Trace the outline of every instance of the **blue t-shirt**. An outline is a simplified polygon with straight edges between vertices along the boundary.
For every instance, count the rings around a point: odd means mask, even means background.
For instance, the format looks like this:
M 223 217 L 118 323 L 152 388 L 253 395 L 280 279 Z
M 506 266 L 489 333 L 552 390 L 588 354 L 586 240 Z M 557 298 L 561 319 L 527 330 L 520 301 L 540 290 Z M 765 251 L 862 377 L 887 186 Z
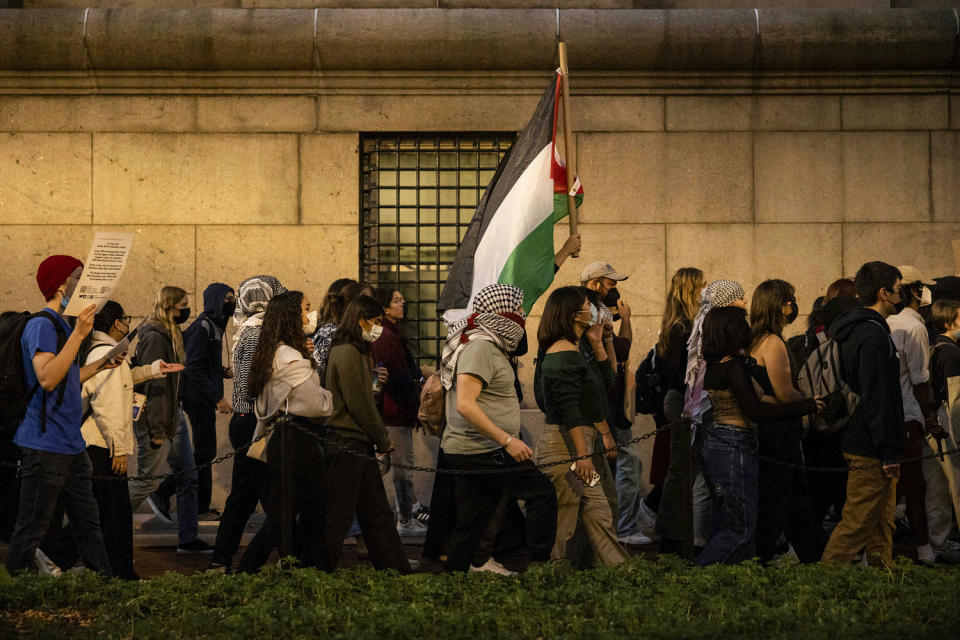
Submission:
M 67 454 L 81 454 L 86 447 L 81 431 L 82 409 L 81 389 L 78 366 L 73 362 L 66 376 L 63 402 L 57 407 L 59 388 L 46 393 L 38 386 L 29 404 L 24 418 L 17 430 L 14 441 L 18 446 L 54 453 Z M 21 338 L 25 378 L 28 390 L 38 384 L 32 360 L 37 352 L 58 353 L 57 332 L 50 319 L 45 316 L 28 320 Z M 41 409 L 45 398 L 47 405 L 45 433 L 41 433 Z M 71 327 L 62 317 L 56 316 L 68 338 L 71 333 Z

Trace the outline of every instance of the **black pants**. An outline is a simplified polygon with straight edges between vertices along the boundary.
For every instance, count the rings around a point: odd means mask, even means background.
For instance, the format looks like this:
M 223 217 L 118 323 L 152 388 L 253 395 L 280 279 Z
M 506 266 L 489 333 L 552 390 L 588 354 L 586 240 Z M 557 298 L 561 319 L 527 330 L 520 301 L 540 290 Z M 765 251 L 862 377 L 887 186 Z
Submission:
M 824 434 L 811 430 L 803 440 L 802 446 L 805 462 L 808 467 L 807 475 L 812 495 L 811 518 L 821 526 L 831 506 L 838 521 L 841 516 L 846 498 L 847 473 L 810 471 L 809 467 L 846 467 L 847 463 L 841 449 L 841 434 Z
M 99 511 L 91 486 L 92 465 L 86 452 L 71 455 L 54 453 L 21 447 L 22 456 L 20 504 L 16 525 L 8 551 L 6 566 L 10 573 L 33 567 L 36 548 L 49 529 L 58 501 L 62 498 L 77 548 L 87 567 L 105 575 L 111 575 L 111 568 L 100 526 Z
M 209 463 L 216 457 L 217 450 L 216 433 L 216 407 L 205 402 L 184 398 L 182 402 L 183 408 L 190 422 L 195 464 L 198 469 L 198 477 L 197 498 L 198 506 L 197 513 L 202 514 L 209 511 L 212 491 L 212 468 L 208 466 L 200 470 L 200 467 Z M 155 492 L 164 500 L 169 500 L 176 492 L 176 481 L 168 477 Z
M 324 511 L 325 507 L 324 452 L 318 439 L 291 425 L 277 423 L 276 429 L 270 437 L 267 447 L 267 456 L 272 478 L 265 522 L 245 551 L 238 568 L 245 573 L 261 569 L 275 548 L 280 550 L 283 532 L 283 515 L 284 501 L 282 476 L 286 470 L 289 480 L 288 495 L 296 522 L 294 542 L 295 554 L 303 565 L 327 569 L 326 548 L 324 541 Z M 300 426 L 319 435 L 319 428 L 305 420 L 297 422 Z
M 402 573 L 410 573 L 410 568 L 396 526 L 393 510 L 387 501 L 379 466 L 376 461 L 369 458 L 375 454 L 372 446 L 358 440 L 341 437 L 328 431 L 326 438 L 327 475 L 326 479 L 327 497 L 325 534 L 329 568 L 335 571 L 339 562 L 345 536 L 356 516 L 375 569 L 392 569 Z
M 422 553 L 423 557 L 438 560 L 446 551 L 448 541 L 456 523 L 456 512 L 455 483 L 452 475 L 444 473 L 435 474 L 430 506 L 430 516 Z M 444 450 L 439 448 L 436 466 L 437 470 L 448 469 L 449 465 Z
M 126 474 L 117 475 L 112 472 L 112 459 L 107 448 L 89 446 L 86 450 L 91 462 L 93 475 L 92 490 L 99 508 L 101 531 L 114 576 L 128 580 L 140 579 L 133 568 L 133 521 Z M 63 516 L 62 499 L 54 513 L 48 536 L 40 546 L 46 555 L 64 570 L 74 566 L 80 556 L 72 534 L 72 524 L 58 535 L 57 531 Z
M 525 500 L 527 513 L 527 547 L 535 560 L 547 560 L 556 538 L 557 514 L 557 498 L 551 481 L 535 467 L 532 461 L 517 463 L 502 448 L 488 453 L 469 455 L 446 454 L 446 461 L 452 470 L 499 470 L 519 467 L 525 470 L 492 474 L 455 476 L 456 524 L 449 542 L 448 559 L 444 567 L 449 571 L 466 571 L 475 555 L 479 540 L 494 514 L 503 494 Z
M 257 503 L 261 502 L 265 508 L 268 503 L 271 480 L 271 472 L 268 465 L 258 460 L 247 457 L 245 448 L 233 458 L 231 489 L 219 525 L 212 561 L 229 567 L 240 544 L 249 516 L 254 513 Z M 235 450 L 251 441 L 257 422 L 254 414 L 234 414 L 229 425 L 229 434 L 231 445 Z
M 800 443 L 801 425 L 797 420 L 762 423 L 758 427 L 760 460 L 758 478 L 759 487 L 757 524 L 755 542 L 757 556 L 764 562 L 771 560 L 776 553 L 777 543 L 782 533 L 793 547 L 800 562 L 809 563 L 820 561 L 826 540 L 820 523 L 812 518 L 812 500 L 810 487 L 805 470 L 791 468 L 763 458 L 765 457 L 796 464 L 804 464 Z
M 0 438 L 0 477 L 0 540 L 7 542 L 11 539 L 15 524 L 18 510 L 18 503 L 19 485 L 16 466 L 19 458 L 18 449 L 10 439 Z

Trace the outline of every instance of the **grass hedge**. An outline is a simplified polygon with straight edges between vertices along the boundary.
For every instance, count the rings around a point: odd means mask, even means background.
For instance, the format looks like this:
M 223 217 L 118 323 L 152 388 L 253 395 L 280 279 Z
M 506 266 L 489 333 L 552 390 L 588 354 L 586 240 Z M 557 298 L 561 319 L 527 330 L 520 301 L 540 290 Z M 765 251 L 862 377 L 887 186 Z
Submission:
M 0 569 L 0 638 L 18 633 L 27 638 L 318 638 L 519 638 L 714 638 L 723 637 L 828 639 L 847 638 L 914 640 L 921 638 L 955 638 L 960 630 L 960 568 L 923 568 L 904 562 L 889 570 L 785 564 L 763 567 L 750 563 L 741 566 L 698 569 L 670 557 L 654 562 L 635 557 L 621 567 L 576 572 L 564 566 L 538 566 L 513 579 L 480 574 L 399 576 L 360 568 L 328 575 L 311 570 L 266 569 L 261 575 L 183 575 L 171 573 L 140 584 L 101 579 L 88 572 L 72 573 L 60 579 L 30 575 L 12 578 Z

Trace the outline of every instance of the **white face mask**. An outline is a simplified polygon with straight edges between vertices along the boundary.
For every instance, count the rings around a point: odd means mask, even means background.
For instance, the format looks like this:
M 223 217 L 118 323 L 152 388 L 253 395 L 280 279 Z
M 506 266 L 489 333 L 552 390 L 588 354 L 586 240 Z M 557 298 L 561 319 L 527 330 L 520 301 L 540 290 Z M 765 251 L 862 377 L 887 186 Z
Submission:
M 312 335 L 316 330 L 318 322 L 318 310 L 313 310 L 307 314 L 308 321 L 307 324 L 303 325 L 303 328 L 305 335 Z
M 376 341 L 382 334 L 383 328 L 381 325 L 373 325 L 370 330 L 363 329 L 363 339 L 366 341 L 371 343 Z
M 932 295 L 931 291 L 928 287 L 924 286 L 922 288 L 921 300 L 920 307 L 931 305 L 932 303 Z

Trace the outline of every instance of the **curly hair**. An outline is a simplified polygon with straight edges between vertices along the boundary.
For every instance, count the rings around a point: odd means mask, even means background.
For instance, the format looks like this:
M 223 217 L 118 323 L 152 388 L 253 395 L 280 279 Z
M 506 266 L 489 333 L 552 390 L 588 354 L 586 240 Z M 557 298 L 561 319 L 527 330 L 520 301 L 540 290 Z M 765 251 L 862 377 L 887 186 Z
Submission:
M 301 305 L 304 293 L 297 291 L 287 291 L 272 298 L 268 304 L 264 316 L 259 339 L 251 361 L 247 387 L 249 397 L 256 398 L 263 391 L 273 372 L 273 362 L 277 348 L 283 344 L 295 349 L 313 364 L 312 354 L 307 349 L 303 326 Z

